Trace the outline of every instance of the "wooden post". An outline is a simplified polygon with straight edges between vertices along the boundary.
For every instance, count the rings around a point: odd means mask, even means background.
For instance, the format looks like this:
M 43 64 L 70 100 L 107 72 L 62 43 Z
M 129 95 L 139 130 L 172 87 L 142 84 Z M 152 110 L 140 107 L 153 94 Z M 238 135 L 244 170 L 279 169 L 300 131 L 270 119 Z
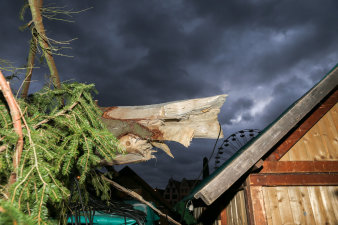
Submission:
M 220 214 L 221 218 L 221 225 L 229 225 L 227 223 L 227 219 L 226 206 L 221 212 L 221 216 Z

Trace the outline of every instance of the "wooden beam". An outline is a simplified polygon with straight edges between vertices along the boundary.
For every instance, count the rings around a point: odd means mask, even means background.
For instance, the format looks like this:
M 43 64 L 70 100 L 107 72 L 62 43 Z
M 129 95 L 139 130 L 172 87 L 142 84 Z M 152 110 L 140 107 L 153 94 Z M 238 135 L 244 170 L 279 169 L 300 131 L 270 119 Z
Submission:
M 297 173 L 291 174 L 266 174 L 260 173 L 258 174 L 253 174 L 249 175 L 249 184 L 252 186 L 311 186 L 309 185 L 315 186 L 338 185 L 338 173 L 305 173 L 301 174 Z
M 277 161 L 283 157 L 286 152 L 288 152 L 294 144 L 296 144 L 306 133 L 309 130 L 332 108 L 338 101 L 338 92 L 337 87 L 333 94 L 326 99 L 304 122 L 285 139 L 269 156 L 266 160 L 271 161 Z
M 222 194 L 227 190 L 242 176 L 259 160 L 278 143 L 313 109 L 338 85 L 338 67 L 336 67 L 306 94 L 300 99 L 289 109 L 274 123 L 264 132 L 259 136 L 239 154 L 205 185 L 198 191 L 194 195 L 195 198 L 201 198 L 206 204 L 210 205 Z
M 303 172 L 301 173 L 308 172 L 338 172 L 338 162 L 336 161 L 264 161 L 262 171 L 261 169 L 260 173 L 293 173 L 297 172 L 298 173 Z

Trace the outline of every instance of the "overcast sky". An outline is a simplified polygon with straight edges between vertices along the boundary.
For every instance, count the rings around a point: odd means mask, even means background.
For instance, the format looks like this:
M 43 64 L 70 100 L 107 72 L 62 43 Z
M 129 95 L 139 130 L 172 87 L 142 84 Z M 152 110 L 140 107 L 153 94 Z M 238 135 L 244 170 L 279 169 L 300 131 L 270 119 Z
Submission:
M 332 0 L 320 1 L 310 0 L 298 1 L 256 0 L 252 1 L 236 0 L 229 1 L 177 0 L 77 0 L 49 1 L 45 0 L 45 5 L 60 6 L 75 10 L 92 9 L 73 16 L 74 24 L 60 21 L 46 21 L 47 36 L 56 40 L 62 41 L 79 38 L 71 43 L 71 49 L 62 52 L 74 57 L 56 57 L 56 62 L 62 81 L 71 80 L 97 84 L 99 106 L 136 105 L 151 104 L 177 100 L 211 96 L 225 93 L 229 95 L 219 116 L 226 137 L 243 128 L 263 129 L 286 109 L 291 104 L 305 93 L 323 77 L 338 61 L 338 1 Z M 196 179 L 202 167 L 203 156 L 210 156 L 215 140 L 194 140 L 188 150 L 176 143 L 170 143 L 175 160 L 159 152 L 156 159 L 131 167 L 150 184 L 156 187 L 164 188 L 170 176 L 179 181 L 183 178 Z M 30 37 L 29 31 L 20 32 L 18 27 L 24 24 L 18 16 L 23 1 L 15 0 L 1 0 L 0 5 L 0 58 L 9 60 L 19 67 L 24 65 L 27 57 Z M 31 91 L 37 91 L 46 80 L 47 71 L 44 65 L 38 65 L 42 68 L 35 70 Z M 27 23 L 30 16 L 28 12 L 26 19 Z M 214 159 L 209 166 L 213 167 Z

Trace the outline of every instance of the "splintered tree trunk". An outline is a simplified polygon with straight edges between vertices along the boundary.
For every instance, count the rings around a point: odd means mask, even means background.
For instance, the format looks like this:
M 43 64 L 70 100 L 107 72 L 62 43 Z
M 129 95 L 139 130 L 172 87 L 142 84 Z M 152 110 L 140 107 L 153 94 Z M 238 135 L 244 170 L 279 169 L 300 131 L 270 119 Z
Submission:
M 208 138 L 215 139 L 218 137 L 224 137 L 217 118 L 221 108 L 226 98 L 226 95 L 219 95 L 214 97 L 186 100 L 153 105 L 120 107 L 112 107 L 102 108 L 103 112 L 102 119 L 112 133 L 118 138 L 125 149 L 127 154 L 117 156 L 112 163 L 104 161 L 102 163 L 111 165 L 133 163 L 145 161 L 153 158 L 154 147 L 162 149 L 169 155 L 173 157 L 168 146 L 163 141 L 173 141 L 178 142 L 187 147 L 190 145 L 192 138 Z

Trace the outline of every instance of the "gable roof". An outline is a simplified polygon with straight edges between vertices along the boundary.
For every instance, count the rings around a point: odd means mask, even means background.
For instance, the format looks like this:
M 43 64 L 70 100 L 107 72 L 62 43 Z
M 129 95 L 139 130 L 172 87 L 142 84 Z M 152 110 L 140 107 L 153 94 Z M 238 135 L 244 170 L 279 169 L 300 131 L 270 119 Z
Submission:
M 273 147 L 287 134 L 313 109 L 332 91 L 337 88 L 338 82 L 338 65 L 336 65 L 324 78 L 302 97 L 292 105 L 276 120 L 266 128 L 261 134 L 257 136 L 244 146 L 217 170 L 204 181 L 194 189 L 190 196 L 196 198 L 201 198 L 208 206 L 212 203 L 222 194 L 227 190 L 254 165 Z

